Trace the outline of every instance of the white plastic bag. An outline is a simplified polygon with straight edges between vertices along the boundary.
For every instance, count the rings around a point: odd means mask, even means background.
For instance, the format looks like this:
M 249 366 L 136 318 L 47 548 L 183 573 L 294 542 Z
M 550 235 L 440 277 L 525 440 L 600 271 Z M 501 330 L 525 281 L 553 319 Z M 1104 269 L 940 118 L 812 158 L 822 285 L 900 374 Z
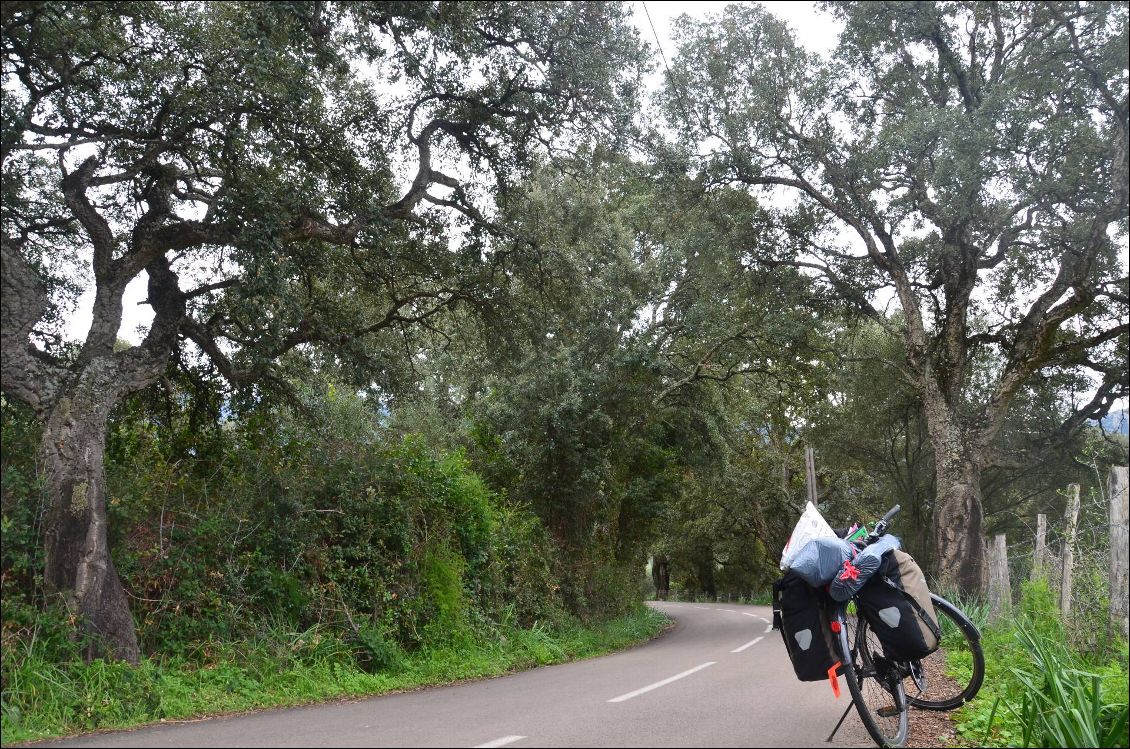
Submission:
M 780 570 L 787 570 L 796 555 L 811 539 L 825 537 L 834 537 L 836 534 L 814 505 L 808 501 L 805 510 L 802 514 L 783 550 L 780 565 Z

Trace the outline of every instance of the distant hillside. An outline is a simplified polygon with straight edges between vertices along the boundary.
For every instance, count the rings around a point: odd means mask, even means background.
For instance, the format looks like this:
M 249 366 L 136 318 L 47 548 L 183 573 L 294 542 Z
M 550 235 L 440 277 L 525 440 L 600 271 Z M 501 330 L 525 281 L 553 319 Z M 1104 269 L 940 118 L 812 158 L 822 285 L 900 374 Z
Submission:
M 1104 430 L 1109 433 L 1111 432 L 1130 436 L 1130 413 L 1124 409 L 1117 411 L 1113 411 L 1101 419 L 1101 423 Z

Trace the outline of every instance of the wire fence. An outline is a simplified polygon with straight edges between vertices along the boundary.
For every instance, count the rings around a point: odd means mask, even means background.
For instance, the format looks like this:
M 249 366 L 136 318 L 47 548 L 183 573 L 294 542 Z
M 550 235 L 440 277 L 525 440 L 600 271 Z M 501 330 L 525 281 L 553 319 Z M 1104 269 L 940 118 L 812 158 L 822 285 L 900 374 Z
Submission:
M 1115 634 L 1127 635 L 1127 467 L 1113 467 L 1108 480 L 1085 494 L 1075 485 L 1066 488 L 1067 510 L 1064 517 L 1046 516 L 1046 531 L 1041 555 L 1039 519 L 1034 526 L 1006 535 L 1003 545 L 998 536 L 991 539 L 989 547 L 989 595 L 996 616 L 1018 603 L 1023 582 L 1038 577 L 1044 578 L 1058 603 L 1070 636 L 1078 647 L 1090 650 L 1099 648 Z

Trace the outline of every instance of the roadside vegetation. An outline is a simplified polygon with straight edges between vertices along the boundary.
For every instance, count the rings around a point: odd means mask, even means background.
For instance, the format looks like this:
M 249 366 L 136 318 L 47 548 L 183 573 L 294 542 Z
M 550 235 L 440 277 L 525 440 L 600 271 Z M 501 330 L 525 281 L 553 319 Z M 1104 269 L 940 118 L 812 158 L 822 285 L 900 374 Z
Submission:
M 358 646 L 330 628 L 318 625 L 299 632 L 280 625 L 264 625 L 253 639 L 207 641 L 183 655 L 145 658 L 138 667 L 99 659 L 85 664 L 63 632 L 40 631 L 40 637 L 21 651 L 5 654 L 4 744 L 100 729 L 128 728 L 159 721 L 205 717 L 256 709 L 286 707 L 340 698 L 368 696 L 506 674 L 527 668 L 604 655 L 656 637 L 667 621 L 661 614 L 642 606 L 625 615 L 587 626 L 575 621 L 522 627 L 504 623 L 454 642 L 427 644 L 408 653 L 388 643 L 380 646 L 381 666 L 375 665 L 371 651 L 358 658 Z
M 134 591 L 144 658 L 138 666 L 98 659 L 85 662 L 64 608 L 35 599 L 41 561 L 37 533 L 32 422 L 18 410 L 4 404 L 5 492 L 14 514 L 5 514 L 3 555 L 2 730 L 5 743 L 75 732 L 394 691 L 481 677 L 611 652 L 650 639 L 664 627 L 665 617 L 641 605 L 643 569 L 633 574 L 610 567 L 603 577 L 621 584 L 570 592 L 568 586 L 584 586 L 555 549 L 537 517 L 488 489 L 460 455 L 432 451 L 418 438 L 384 440 L 355 397 L 324 396 L 316 404 L 320 419 L 296 418 L 285 410 L 246 425 L 229 421 L 211 431 L 177 430 L 131 413 L 121 414 L 111 440 L 111 514 L 122 534 L 113 541 L 119 566 Z M 175 467 L 169 453 L 178 437 L 189 441 Z M 584 598 L 584 607 L 567 608 L 565 595 Z
M 958 735 L 970 746 L 1068 747 L 1126 747 L 1129 741 L 1128 696 L 1130 677 L 1126 639 L 1111 631 L 1104 612 L 1065 624 L 1046 580 L 1038 579 L 1025 583 L 1016 612 L 993 623 L 989 620 L 987 607 L 971 601 L 961 604 L 982 630 L 987 676 L 977 700 L 957 712 Z M 1076 635 L 1072 632 L 1100 633 L 1100 637 Z M 951 661 L 951 667 L 959 671 L 964 664 Z

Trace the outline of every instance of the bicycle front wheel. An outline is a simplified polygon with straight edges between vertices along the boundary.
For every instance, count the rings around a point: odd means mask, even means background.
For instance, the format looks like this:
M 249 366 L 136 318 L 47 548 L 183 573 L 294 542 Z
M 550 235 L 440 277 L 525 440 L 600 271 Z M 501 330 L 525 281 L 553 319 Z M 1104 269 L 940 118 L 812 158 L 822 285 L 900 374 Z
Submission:
M 929 656 L 911 664 L 911 676 L 905 679 L 904 686 L 910 705 L 922 709 L 942 711 L 953 710 L 971 700 L 978 692 L 984 679 L 985 663 L 978 629 L 954 604 L 935 594 L 931 594 L 932 601 L 942 633 L 941 647 Z
M 884 657 L 882 647 L 876 635 L 863 624 L 864 620 L 855 613 L 848 613 L 848 605 L 837 605 L 835 616 L 839 627 L 838 639 L 843 674 L 853 700 L 865 728 L 880 747 L 900 747 L 905 743 L 908 732 L 908 705 L 900 665 Z

